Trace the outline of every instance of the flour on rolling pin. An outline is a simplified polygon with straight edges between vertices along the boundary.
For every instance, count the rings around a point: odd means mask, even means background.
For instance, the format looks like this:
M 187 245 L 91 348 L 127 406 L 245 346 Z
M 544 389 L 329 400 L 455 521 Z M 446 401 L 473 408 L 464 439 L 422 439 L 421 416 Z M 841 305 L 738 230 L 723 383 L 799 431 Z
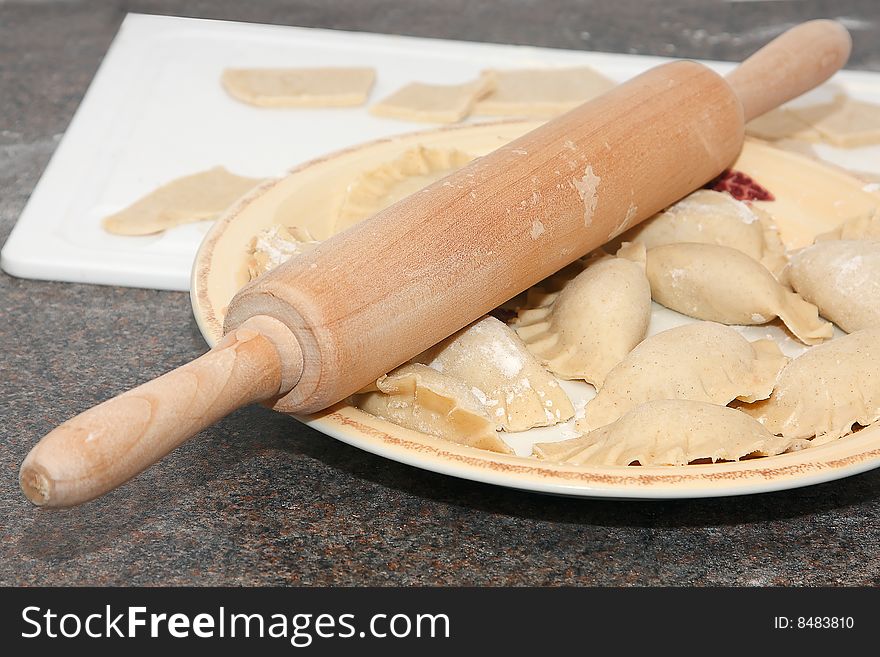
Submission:
M 584 204 L 584 225 L 588 227 L 591 223 L 598 202 L 601 179 L 593 172 L 592 167 L 588 165 L 585 170 L 583 177 L 579 179 L 575 178 L 570 181 L 572 186 L 576 189 L 579 196 Z M 631 205 L 625 216 L 623 222 L 614 230 L 621 230 L 626 227 L 628 221 L 632 219 L 635 214 L 636 208 Z

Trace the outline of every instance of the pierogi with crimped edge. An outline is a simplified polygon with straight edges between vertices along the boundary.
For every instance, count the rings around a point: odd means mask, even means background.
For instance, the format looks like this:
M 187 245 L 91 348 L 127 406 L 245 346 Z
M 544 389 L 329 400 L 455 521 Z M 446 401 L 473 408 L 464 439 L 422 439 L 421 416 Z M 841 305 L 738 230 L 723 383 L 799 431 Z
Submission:
M 600 387 L 609 370 L 624 358 L 644 337 L 650 320 L 651 306 L 650 288 L 643 266 L 621 258 L 601 255 L 587 262 L 584 269 L 564 284 L 560 291 L 549 292 L 537 287 L 529 291 L 525 308 L 520 308 L 512 325 L 529 350 L 555 375 L 564 379 L 581 379 Z
M 734 409 L 710 403 L 680 399 L 650 401 L 635 407 L 613 422 L 577 438 L 551 443 L 539 443 L 534 446 L 534 455 L 545 460 L 578 465 L 597 465 L 626 466 L 636 463 L 643 466 L 673 465 L 685 465 L 694 461 L 705 460 L 712 462 L 737 460 L 747 456 L 771 456 L 804 446 L 802 441 L 773 435 L 758 422 Z
M 596 397 L 585 406 L 585 418 L 577 420 L 577 431 L 587 433 L 615 421 L 635 406 L 651 401 L 670 399 L 682 399 L 724 405 L 736 399 L 753 401 L 769 397 L 775 385 L 778 374 L 788 360 L 774 343 L 768 340 L 750 342 L 730 327 L 711 322 L 699 322 L 667 330 L 646 339 L 610 371 Z
M 568 397 L 557 381 L 535 358 L 512 329 L 496 318 L 487 316 L 465 328 L 414 359 L 471 387 L 499 427 L 507 431 L 522 431 L 534 427 L 547 426 L 566 421 L 574 415 L 574 410 Z
M 477 397 L 466 385 L 427 366 L 418 363 L 405 365 L 378 379 L 373 388 L 356 396 L 355 403 L 358 407 L 376 416 L 402 426 L 473 447 L 503 453 L 511 453 L 510 449 L 497 435 L 495 423 L 489 416 L 484 406 Z
M 832 337 L 833 328 L 830 323 L 821 319 L 817 308 L 781 284 L 764 265 L 735 249 L 712 244 L 694 243 L 675 243 L 652 248 L 645 255 L 646 270 L 654 300 L 671 309 L 694 318 L 732 325 L 750 325 L 763 324 L 779 317 L 797 338 L 806 344 L 813 345 Z M 629 247 L 623 247 L 619 254 L 626 257 L 629 253 Z
M 833 439 L 850 433 L 855 425 L 867 426 L 880 419 L 880 327 L 858 331 L 813 348 L 791 361 L 781 372 L 775 389 L 769 399 L 740 406 L 740 410 L 753 417 L 772 433 L 792 438 L 816 438 Z

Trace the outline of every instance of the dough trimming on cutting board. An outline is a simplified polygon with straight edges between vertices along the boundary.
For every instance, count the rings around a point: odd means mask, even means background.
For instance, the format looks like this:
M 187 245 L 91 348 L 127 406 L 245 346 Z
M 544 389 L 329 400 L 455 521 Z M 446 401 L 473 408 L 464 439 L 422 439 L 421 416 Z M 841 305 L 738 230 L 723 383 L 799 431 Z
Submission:
M 793 140 L 820 141 L 820 134 L 806 122 L 790 111 L 784 108 L 778 108 L 750 121 L 746 126 L 746 134 L 762 139 L 773 141 L 786 139 Z
M 473 113 L 483 115 L 538 117 L 551 117 L 564 112 L 603 93 L 615 86 L 614 82 L 589 67 L 564 68 L 493 70 L 485 71 L 495 79 L 495 88 L 475 105 Z
M 419 122 L 454 123 L 459 121 L 469 114 L 477 100 L 493 89 L 494 81 L 492 77 L 484 74 L 474 81 L 456 85 L 439 85 L 416 82 L 408 84 L 371 107 L 369 112 L 380 117 Z
M 141 198 L 126 208 L 103 219 L 102 224 L 105 230 L 114 234 L 135 236 L 157 233 L 185 223 L 215 218 L 235 201 L 260 183 L 260 179 L 237 176 L 220 166 L 173 180 Z
M 260 69 L 225 69 L 221 77 L 222 85 L 231 96 L 245 103 L 260 107 L 340 107 L 361 105 L 366 101 L 375 80 L 375 70 L 370 68 L 264 68 Z

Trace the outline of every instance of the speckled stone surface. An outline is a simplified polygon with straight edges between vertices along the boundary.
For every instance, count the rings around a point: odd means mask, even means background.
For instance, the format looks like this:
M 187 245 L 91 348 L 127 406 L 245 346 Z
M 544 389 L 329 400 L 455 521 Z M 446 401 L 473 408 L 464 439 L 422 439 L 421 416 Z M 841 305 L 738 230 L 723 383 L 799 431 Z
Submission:
M 78 411 L 200 354 L 205 349 L 184 294 L 19 280 L 0 274 L 0 546 L 0 584 L 159 585 L 260 584 L 695 585 L 880 585 L 880 470 L 806 489 L 743 498 L 647 503 L 572 500 L 515 492 L 427 473 L 361 452 L 260 407 L 244 409 L 221 422 L 124 487 L 98 501 L 73 510 L 48 512 L 31 507 L 18 492 L 17 469 L 30 446 L 43 434 Z M 880 71 L 880 5 L 874 0 L 753 3 L 550 0 L 420 0 L 332 0 L 240 2 L 9 0 L 0 3 L 0 242 L 4 241 L 58 142 L 126 11 L 161 13 L 559 47 L 739 60 L 793 22 L 817 16 L 843 17 L 853 32 L 855 47 L 851 67 Z

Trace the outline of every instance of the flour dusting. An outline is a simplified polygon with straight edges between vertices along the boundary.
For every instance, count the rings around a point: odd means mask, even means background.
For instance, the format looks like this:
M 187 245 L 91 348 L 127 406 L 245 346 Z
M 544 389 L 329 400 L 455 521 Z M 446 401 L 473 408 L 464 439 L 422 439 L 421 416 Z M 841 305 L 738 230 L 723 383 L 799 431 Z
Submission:
M 317 243 L 305 229 L 275 225 L 261 231 L 252 239 L 248 264 L 249 275 L 252 279 L 279 266 L 293 257 L 301 254 L 312 249 Z
M 584 226 L 590 226 L 598 201 L 598 187 L 602 179 L 594 173 L 591 166 L 587 165 L 582 179 L 574 179 L 571 181 L 584 205 Z
M 638 207 L 633 203 L 631 202 L 624 217 L 613 230 L 609 236 L 609 238 L 616 237 L 629 228 L 638 211 Z
M 545 230 L 544 226 L 540 220 L 535 220 L 532 222 L 531 235 L 531 239 L 535 240 L 546 231 Z
M 718 208 L 716 204 L 704 202 L 697 194 L 696 196 L 686 197 L 665 210 L 669 214 L 674 214 L 686 212 L 698 215 L 709 215 L 718 213 Z M 758 217 L 747 204 L 734 198 L 727 194 L 721 196 L 713 196 L 713 200 L 721 200 L 735 210 L 736 214 L 736 218 L 745 224 L 751 224 L 758 221 Z
M 631 222 L 635 217 L 638 211 L 638 206 L 631 202 L 629 206 L 626 214 L 624 220 L 623 227 L 628 228 Z

